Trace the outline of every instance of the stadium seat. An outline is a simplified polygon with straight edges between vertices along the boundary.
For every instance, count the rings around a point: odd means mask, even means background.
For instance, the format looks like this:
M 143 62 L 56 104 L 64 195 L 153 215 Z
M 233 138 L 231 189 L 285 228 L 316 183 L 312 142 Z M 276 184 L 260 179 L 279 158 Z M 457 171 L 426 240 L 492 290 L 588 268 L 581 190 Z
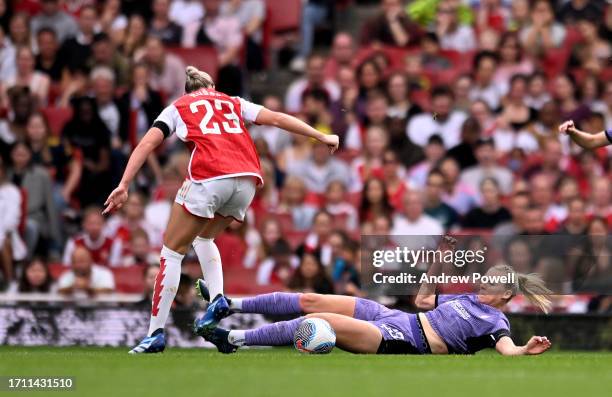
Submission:
M 242 262 L 246 252 L 246 247 L 243 241 L 238 236 L 228 233 L 221 233 L 215 240 L 219 250 L 224 268 L 242 268 Z
M 264 28 L 272 34 L 283 33 L 298 30 L 301 22 L 302 2 L 301 0 L 285 0 L 281 1 L 273 0 L 266 0 L 266 6 L 267 14 Z
M 53 107 L 41 108 L 41 112 L 47 121 L 52 135 L 56 136 L 60 136 L 63 129 L 65 125 L 71 118 L 73 114 L 72 108 Z
M 143 272 L 144 270 L 142 266 L 135 265 L 133 266 L 110 268 L 114 276 L 115 280 L 116 291 L 123 293 L 142 293 L 144 288 Z
M 178 47 L 168 48 L 168 51 L 181 58 L 186 65 L 192 65 L 201 70 L 205 71 L 216 81 L 219 66 L 218 61 L 218 55 L 216 49 L 211 46 L 200 46 L 193 48 L 184 48 Z

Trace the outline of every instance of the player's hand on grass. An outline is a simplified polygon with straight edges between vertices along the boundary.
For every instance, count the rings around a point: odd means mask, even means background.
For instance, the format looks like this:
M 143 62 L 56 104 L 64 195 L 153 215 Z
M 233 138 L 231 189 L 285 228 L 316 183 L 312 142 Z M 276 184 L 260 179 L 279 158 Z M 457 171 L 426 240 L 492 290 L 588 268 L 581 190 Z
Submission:
M 125 186 L 120 184 L 115 190 L 113 190 L 107 199 L 104 204 L 106 207 L 102 213 L 104 215 L 108 214 L 112 212 L 121 208 L 127 200 L 128 196 L 128 188 Z
M 533 355 L 541 354 L 547 350 L 551 347 L 551 343 L 546 336 L 532 336 L 525 346 L 525 350 L 526 354 Z
M 576 129 L 573 120 L 570 120 L 566 121 L 559 126 L 559 132 L 565 134 L 569 133 L 567 132 L 572 132 Z
M 339 136 L 337 135 L 325 135 L 322 139 L 322 143 L 324 143 L 329 147 L 332 154 L 338 149 L 339 145 Z

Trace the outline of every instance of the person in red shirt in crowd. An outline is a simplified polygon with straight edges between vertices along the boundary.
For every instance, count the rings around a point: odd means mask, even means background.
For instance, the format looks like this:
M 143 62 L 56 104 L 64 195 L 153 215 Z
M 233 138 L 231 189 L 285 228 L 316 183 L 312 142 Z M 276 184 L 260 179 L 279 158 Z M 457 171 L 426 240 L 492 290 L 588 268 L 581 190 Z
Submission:
M 108 197 L 103 215 L 119 209 L 128 201 L 129 186 L 148 157 L 173 132 L 191 147 L 192 153 L 188 169 L 188 177 L 177 194 L 164 238 L 160 261 L 160 273 L 156 280 L 149 330 L 146 337 L 130 353 L 159 353 L 165 349 L 164 327 L 179 285 L 182 261 L 189 248 L 193 245 L 211 290 L 212 301 L 205 315 L 195 321 L 194 332 L 202 336 L 207 335 L 229 311 L 229 305 L 223 294 L 223 280 L 220 252 L 213 240 L 235 219 L 242 221 L 253 199 L 257 185 L 264 184 L 258 155 L 244 122 L 276 126 L 290 132 L 319 140 L 333 152 L 339 147 L 339 136 L 321 133 L 295 117 L 269 110 L 238 97 L 232 97 L 215 90 L 215 83 L 209 74 L 189 65 L 186 69 L 185 94 L 165 108 L 133 152 L 118 187 Z
M 74 251 L 78 247 L 84 247 L 90 252 L 93 262 L 101 266 L 109 266 L 112 264 L 116 264 L 119 259 L 119 252 L 112 252 L 117 249 L 113 247 L 114 243 L 113 239 L 104 234 L 105 219 L 101 214 L 101 209 L 97 207 L 89 207 L 84 212 L 82 224 L 83 232 L 69 239 L 64 250 L 62 263 L 67 266 L 70 266 Z

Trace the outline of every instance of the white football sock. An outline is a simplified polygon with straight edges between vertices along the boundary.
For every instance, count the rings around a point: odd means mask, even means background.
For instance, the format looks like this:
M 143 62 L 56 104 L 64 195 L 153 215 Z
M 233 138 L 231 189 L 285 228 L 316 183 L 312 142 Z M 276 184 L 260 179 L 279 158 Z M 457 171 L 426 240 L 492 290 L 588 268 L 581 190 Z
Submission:
M 197 255 L 202 270 L 203 276 L 210 293 L 210 298 L 211 302 L 217 295 L 223 294 L 223 272 L 220 254 L 218 248 L 212 239 L 206 239 L 198 236 L 192 244 Z
M 245 337 L 246 331 L 242 330 L 232 330 L 229 332 L 228 339 L 229 343 L 230 343 L 237 346 L 242 346 L 246 343 Z
M 243 298 L 231 298 L 230 305 L 230 309 L 234 311 L 238 312 L 242 311 L 242 306 Z
M 155 281 L 151 313 L 150 324 L 148 332 L 148 337 L 156 330 L 164 327 L 172 304 L 175 296 L 178 289 L 181 271 L 181 263 L 184 256 L 164 246 L 161 251 L 160 260 L 160 270 Z

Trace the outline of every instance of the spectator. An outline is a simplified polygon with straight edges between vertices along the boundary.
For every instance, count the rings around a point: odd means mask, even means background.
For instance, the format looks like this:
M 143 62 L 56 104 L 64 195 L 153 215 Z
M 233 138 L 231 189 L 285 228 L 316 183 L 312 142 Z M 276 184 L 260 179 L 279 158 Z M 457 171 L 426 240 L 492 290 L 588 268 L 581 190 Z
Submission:
M 78 30 L 75 36 L 67 39 L 63 42 L 62 49 L 62 55 L 66 61 L 70 70 L 80 69 L 85 66 L 92 52 L 92 45 L 96 31 L 96 27 L 98 16 L 95 6 L 86 6 L 81 11 L 78 20 Z
M 53 182 L 54 199 L 57 210 L 63 211 L 70 203 L 72 197 L 79 185 L 82 172 L 83 163 L 82 154 L 79 150 L 70 146 L 63 138 L 55 139 L 51 139 L 49 128 L 47 122 L 41 113 L 34 113 L 29 117 L 26 129 L 26 139 L 32 151 L 32 165 L 44 167 L 52 178 Z
M 215 85 L 218 90 L 229 95 L 241 95 L 243 91 L 242 77 L 242 72 L 240 66 L 240 53 L 243 43 L 243 37 L 240 20 L 236 15 L 223 14 L 221 8 L 221 0 L 206 0 L 206 13 L 201 24 L 194 33 L 185 33 L 191 36 L 195 35 L 195 39 L 189 39 L 190 43 L 194 42 L 198 45 L 212 45 L 216 48 L 218 55 L 218 74 Z
M 0 82 L 4 82 L 16 73 L 16 65 L 14 61 L 16 57 L 16 52 L 14 47 L 5 33 L 6 33 L 5 29 L 0 25 Z
M 477 100 L 472 102 L 469 108 L 469 115 L 475 118 L 479 123 L 482 129 L 482 137 L 490 137 L 493 133 L 496 126 L 497 121 L 495 116 L 487 103 L 483 100 Z
M 205 14 L 204 3 L 202 0 L 173 0 L 170 5 L 169 14 L 170 19 L 177 24 L 184 30 L 191 26 L 191 25 L 199 23 Z
M 297 72 L 303 71 L 307 61 L 307 57 L 310 56 L 314 42 L 314 38 L 315 28 L 327 19 L 329 12 L 329 7 L 332 6 L 332 2 L 328 0 L 306 0 L 303 2 L 302 15 L 302 19 L 300 27 L 301 39 L 298 56 L 294 58 L 291 64 L 291 69 Z
M 393 226 L 390 234 L 396 236 L 410 236 L 414 235 L 425 236 L 435 236 L 444 234 L 444 229 L 442 225 L 439 221 L 424 213 L 424 198 L 421 193 L 414 191 L 409 191 L 404 195 L 403 202 L 403 208 L 402 212 L 396 215 L 393 220 Z
M 494 146 L 494 141 L 490 138 L 487 139 L 483 138 L 476 143 L 475 154 L 478 164 L 461 171 L 461 181 L 465 183 L 475 191 L 478 191 L 481 184 L 484 179 L 489 177 L 496 180 L 502 195 L 511 193 L 513 174 L 505 168 L 498 165 L 496 162 Z
M 122 251 L 125 253 L 129 251 L 129 244 L 132 234 L 141 230 L 147 233 L 149 242 L 152 246 L 157 248 L 162 246 L 162 236 L 159 230 L 146 220 L 144 211 L 146 204 L 144 195 L 133 191 L 130 195 L 120 213 L 113 216 L 109 221 L 105 228 L 105 234 L 120 242 L 122 246 Z
M 490 29 L 499 32 L 505 31 L 510 15 L 509 11 L 505 6 L 504 1 L 500 0 L 486 0 L 478 2 L 478 8 L 476 12 L 476 25 L 478 32 L 486 31 Z
M 496 179 L 492 178 L 484 178 L 480 185 L 480 191 L 482 199 L 482 206 L 473 209 L 466 214 L 462 222 L 464 228 L 477 228 L 491 229 L 504 222 L 508 221 L 512 218 L 510 213 L 506 208 L 502 206 L 501 201 L 499 185 Z
M 581 35 L 581 41 L 576 44 L 572 49 L 572 53 L 569 62 L 569 67 L 580 67 L 591 73 L 596 74 L 600 73 L 603 69 L 609 65 L 612 52 L 612 48 L 609 42 L 601 37 L 596 19 L 580 19 L 578 22 L 578 30 Z
M 459 111 L 453 110 L 453 103 L 454 99 L 451 89 L 445 86 L 441 86 L 433 89 L 431 96 L 431 113 L 423 113 L 415 116 L 407 123 L 406 133 L 410 140 L 414 143 L 420 146 L 425 146 L 431 135 L 438 134 L 442 137 L 445 148 L 451 148 L 459 143 L 460 133 L 461 126 L 467 116 L 463 112 Z
M 111 69 L 115 76 L 115 82 L 118 87 L 126 87 L 129 77 L 129 64 L 126 58 L 122 56 L 120 52 L 116 50 L 116 48 L 110 38 L 106 33 L 100 33 L 95 36 L 92 46 L 92 56 L 88 63 L 88 67 L 92 68 L 100 66 L 105 66 Z
M 278 212 L 283 213 L 287 213 L 291 215 L 293 226 L 296 230 L 306 230 L 310 228 L 316 211 L 315 207 L 305 202 L 307 190 L 305 183 L 300 177 L 293 175 L 286 178 L 283 187 L 281 197 L 281 201 L 278 207 Z
M 522 230 L 521 228 L 523 223 L 526 211 L 529 206 L 530 200 L 528 193 L 524 192 L 516 192 L 511 197 L 509 201 L 509 210 L 511 217 L 511 219 L 507 221 L 499 223 L 493 230 L 493 234 L 498 242 L 502 242 L 505 237 L 519 234 Z
M 326 62 L 324 75 L 327 79 L 338 79 L 340 69 L 345 68 L 352 69 L 355 60 L 356 50 L 353 38 L 348 32 L 338 32 L 334 37 L 332 44 L 330 55 Z
M 430 136 L 424 149 L 425 159 L 410 169 L 408 176 L 410 185 L 418 189 L 425 187 L 428 174 L 438 163 L 444 156 L 445 152 L 442 139 L 438 134 Z
M 353 193 L 361 190 L 364 181 L 373 177 L 378 178 L 383 178 L 383 154 L 388 146 L 388 135 L 384 129 L 376 126 L 371 126 L 365 132 L 365 138 L 363 154 L 354 159 L 351 164 L 351 184 L 350 188 Z
M 362 36 L 362 44 L 379 44 L 392 46 L 403 47 L 419 44 L 422 34 L 420 27 L 409 18 L 404 9 L 402 0 L 382 0 L 381 11 L 378 15 L 366 22 Z
M 427 32 L 421 40 L 421 46 L 422 50 L 421 61 L 423 68 L 434 71 L 451 69 L 453 66 L 451 61 L 441 53 L 441 48 L 438 36 L 433 32 Z
M 540 110 L 546 103 L 550 102 L 551 98 L 550 93 L 546 90 L 547 84 L 546 74 L 537 71 L 530 75 L 528 82 L 528 91 L 527 95 L 525 99 L 525 104 L 531 108 L 538 110 Z
M 100 19 L 101 31 L 105 32 L 111 39 L 114 45 L 117 46 L 124 41 L 128 21 L 127 17 L 123 14 L 121 8 L 122 4 L 122 0 L 105 0 L 101 12 Z
M 586 234 L 588 222 L 586 211 L 586 204 L 580 197 L 573 197 L 569 202 L 567 209 L 567 217 L 563 223 L 557 231 L 557 234 L 576 236 L 582 236 Z
M 534 68 L 530 59 L 524 56 L 520 41 L 518 35 L 513 32 L 507 32 L 502 35 L 499 45 L 499 61 L 494 74 L 493 81 L 503 88 L 508 86 L 512 76 L 519 74 L 528 75 L 532 73 Z M 503 93 L 507 92 L 506 88 Z
M 507 153 L 514 149 L 519 149 L 528 154 L 536 152 L 539 148 L 538 140 L 534 136 L 531 131 L 531 124 L 537 119 L 537 112 L 525 105 L 524 101 L 527 88 L 527 78 L 522 75 L 516 75 L 511 78 L 509 91 L 503 102 L 503 106 L 496 122 L 496 128 L 493 134 L 497 150 L 502 153 Z
M 29 117 L 33 113 L 35 106 L 34 99 L 31 95 L 28 87 L 13 87 L 7 91 L 10 114 L 7 120 L 0 120 L 0 155 L 7 160 L 10 149 L 17 140 L 22 140 L 25 136 L 26 128 Z
M 19 141 L 13 147 L 11 153 L 12 167 L 8 173 L 8 178 L 18 187 L 27 192 L 27 216 L 25 238 L 29 254 L 38 253 L 45 255 L 49 253 L 52 249 L 56 249 L 61 239 L 58 215 L 53 198 L 53 188 L 51 180 L 47 172 L 41 167 L 32 165 L 32 150 L 24 141 Z
M 365 117 L 363 121 L 356 120 L 348 127 L 344 144 L 344 147 L 352 151 L 357 151 L 363 149 L 363 138 L 367 129 L 373 127 L 378 127 L 386 130 L 390 127 L 391 121 L 387 115 L 388 111 L 388 102 L 386 97 L 376 92 L 374 92 L 368 96 L 365 108 Z
M 58 292 L 65 295 L 94 297 L 103 294 L 113 292 L 115 288 L 115 283 L 113 273 L 108 269 L 98 265 L 93 262 L 90 252 L 85 247 L 77 247 L 74 251 L 71 259 L 70 270 L 63 273 L 58 280 Z
M 264 0 L 232 0 L 222 4 L 222 13 L 232 15 L 239 20 L 241 29 L 245 38 L 245 53 L 246 65 L 247 70 L 256 71 L 262 70 L 264 66 L 263 47 L 263 26 L 266 16 L 266 6 Z
M 347 189 L 343 181 L 339 180 L 334 180 L 329 183 L 325 192 L 325 204 L 324 209 L 330 214 L 335 217 L 346 217 L 346 229 L 350 231 L 358 230 L 358 214 L 354 206 L 346 200 Z
M 481 137 L 482 131 L 480 123 L 474 117 L 469 117 L 464 122 L 461 129 L 461 142 L 452 148 L 447 152 L 447 156 L 454 158 L 457 162 L 462 170 L 476 165 L 477 161 L 474 153 L 476 144 Z
M 31 24 L 32 30 L 36 35 L 39 30 L 46 27 L 54 30 L 58 37 L 59 42 L 62 43 L 69 38 L 77 36 L 78 28 L 76 21 L 69 15 L 63 11 L 62 11 L 58 0 L 41 0 L 41 13 L 37 15 L 33 18 Z
M 55 288 L 49 270 L 45 261 L 39 257 L 35 257 L 26 265 L 22 271 L 21 277 L 18 284 L 17 283 L 15 292 L 22 293 L 47 293 L 54 292 Z
M 315 253 L 303 253 L 299 266 L 294 272 L 287 284 L 288 288 L 293 291 L 306 293 L 308 292 L 324 294 L 333 294 L 334 290 L 333 283 L 327 275 L 323 266 Z
M 583 20 L 589 20 L 594 21 L 601 17 L 605 12 L 602 6 L 603 2 L 583 0 L 569 0 L 563 4 L 558 12 L 559 19 L 562 23 L 571 25 Z
M 151 73 L 148 65 L 142 62 L 132 65 L 130 84 L 129 90 L 122 95 L 117 101 L 117 105 L 120 112 L 120 118 L 121 124 L 119 130 L 119 137 L 122 144 L 128 143 L 131 148 L 135 148 L 137 144 L 163 109 L 163 103 L 161 94 L 152 88 L 149 82 Z M 135 121 L 130 118 L 133 111 L 136 114 Z
M 309 125 L 320 131 L 327 133 L 331 133 L 331 129 L 332 117 L 328 110 L 330 106 L 329 98 L 326 91 L 319 88 L 305 91 L 303 95 L 302 116 Z
M 18 188 L 8 179 L 7 168 L 1 156 L 0 159 L 0 211 L 3 215 L 0 219 L 0 269 L 5 280 L 11 281 L 14 276 L 13 261 L 23 259 L 26 254 L 26 248 L 21 238 L 19 231 L 19 227 L 23 217 L 22 210 L 21 212 L 23 198 Z
M 546 223 L 545 227 L 548 232 L 555 231 L 559 226 L 567 217 L 567 209 L 556 204 L 554 200 L 554 182 L 549 175 L 541 173 L 533 175 L 529 182 L 531 201 L 532 204 L 540 207 L 544 213 L 544 219 Z
M 60 52 L 59 45 L 55 31 L 48 28 L 41 28 L 37 35 L 37 43 L 39 51 L 35 59 L 35 69 L 40 72 L 44 73 L 50 78 L 51 82 L 57 84 L 61 82 L 64 77 L 64 70 L 67 66 L 67 59 Z
M 17 69 L 15 74 L 4 82 L 5 89 L 13 87 L 28 87 L 38 105 L 45 106 L 48 100 L 50 83 L 49 77 L 45 74 L 35 70 L 35 59 L 32 50 L 28 47 L 19 47 L 16 51 L 16 63 Z
M 331 181 L 338 180 L 348 180 L 350 175 L 349 170 L 345 163 L 331 156 L 329 149 L 326 145 L 318 143 L 314 143 L 311 158 L 298 165 L 289 168 L 288 174 L 299 176 L 304 182 L 308 190 L 318 193 L 323 193 Z
M 372 179 L 366 180 L 363 187 L 360 208 L 360 219 L 362 223 L 372 221 L 378 216 L 385 216 L 390 217 L 393 212 L 393 208 L 390 203 L 388 198 L 386 186 L 384 181 L 373 177 Z
M 163 44 L 159 38 L 151 37 L 147 40 L 146 49 L 143 60 L 149 67 L 151 74 L 150 78 L 151 88 L 164 93 L 168 103 L 184 94 L 185 73 L 184 75 L 185 66 L 181 60 L 176 56 L 165 51 Z
M 474 101 L 479 99 L 485 101 L 491 109 L 498 109 L 501 99 L 504 93 L 501 85 L 493 80 L 499 61 L 496 53 L 487 51 L 482 51 L 477 53 L 474 59 L 474 84 L 469 94 L 470 99 Z
M 8 28 L 9 22 L 12 15 L 13 9 L 11 4 L 7 4 L 10 2 L 7 0 L 0 0 L 0 29 L 4 30 L 5 32 Z
M 337 101 L 340 97 L 340 89 L 337 83 L 333 80 L 326 78 L 324 73 L 325 59 L 322 55 L 312 54 L 307 60 L 306 65 L 305 76 L 293 81 L 287 89 L 285 100 L 285 108 L 287 112 L 293 113 L 297 113 L 301 110 L 301 106 L 303 94 L 307 89 L 321 88 L 328 92 L 329 98 L 333 101 Z
M 589 206 L 588 211 L 590 217 L 600 217 L 606 220 L 612 226 L 612 188 L 609 182 L 606 178 L 599 178 L 595 177 L 592 182 Z
M 89 207 L 84 210 L 81 224 L 82 232 L 68 239 L 65 246 L 62 261 L 64 265 L 68 266 L 76 248 L 81 247 L 85 248 L 90 254 L 93 261 L 98 265 L 105 266 L 117 265 L 121 259 L 121 252 L 117 250 L 117 246 L 112 238 L 104 234 L 105 220 L 101 213 L 101 207 Z
M 446 184 L 446 179 L 440 171 L 434 169 L 429 174 L 427 178 L 427 182 L 424 195 L 425 197 L 425 213 L 440 222 L 444 228 L 447 231 L 457 223 L 459 219 L 458 213 L 450 206 L 442 201 L 444 191 Z
M 149 34 L 160 38 L 165 45 L 173 46 L 177 46 L 181 43 L 183 28 L 171 20 L 169 13 L 171 2 L 170 0 L 154 0 L 152 9 L 153 11 L 153 18 L 150 25 Z
M 435 27 L 435 32 L 440 41 L 442 49 L 447 50 L 453 50 L 461 52 L 472 51 L 476 46 L 476 41 L 473 29 L 470 25 L 461 24 L 458 18 L 458 8 L 455 1 L 450 0 L 443 0 L 437 4 Z
M 404 73 L 400 72 L 391 74 L 387 81 L 387 93 L 390 103 L 387 112 L 388 117 L 400 119 L 405 123 L 407 122 L 415 115 L 422 112 L 422 109 L 416 104 L 410 102 L 409 97 L 410 91 L 408 79 Z
M 286 285 L 290 279 L 295 270 L 299 265 L 299 259 L 293 253 L 289 245 L 285 240 L 281 238 L 274 243 L 270 250 L 269 256 L 262 260 L 257 270 L 256 281 L 258 285 Z
M 138 14 L 134 14 L 129 18 L 125 38 L 121 43 L 121 50 L 123 55 L 128 59 L 139 59 L 145 50 L 147 39 L 147 26 L 144 17 Z M 156 37 L 161 41 L 162 37 Z
M 154 291 L 155 284 L 157 276 L 160 270 L 158 265 L 150 265 L 145 267 L 143 271 L 143 289 L 142 299 L 138 303 L 138 305 L 150 308 Z
M 410 189 L 405 177 L 405 170 L 400 164 L 397 153 L 390 149 L 386 149 L 382 157 L 382 178 L 385 182 L 390 203 L 395 210 L 400 210 L 402 206 L 402 200 L 404 193 Z
M 333 230 L 334 224 L 334 220 L 330 214 L 323 210 L 320 211 L 314 216 L 312 230 L 305 238 L 303 243 L 298 248 L 296 252 L 300 255 L 307 253 L 316 253 L 319 260 L 325 267 L 329 266 L 333 260 L 333 250 L 329 240 Z
M 31 25 L 30 24 L 30 20 L 27 14 L 21 13 L 17 13 L 12 16 L 9 27 L 9 34 L 11 43 L 15 47 L 21 47 L 21 46 L 33 48 L 34 43 L 33 42 Z
M 565 39 L 566 31 L 565 27 L 555 21 L 551 3 L 547 0 L 537 0 L 533 2 L 530 13 L 530 24 L 522 28 L 520 32 L 520 38 L 524 48 L 535 56 L 541 56 L 545 54 L 547 50 L 560 47 Z
M 121 145 L 120 134 L 120 112 L 114 97 L 115 89 L 115 76 L 110 68 L 103 66 L 99 66 L 92 70 L 90 75 L 90 79 L 93 90 L 93 96 L 96 101 L 99 118 L 102 120 L 106 128 L 110 132 L 111 146 L 118 149 Z
M 334 262 L 332 277 L 334 284 L 335 293 L 343 295 L 354 296 L 362 296 L 365 294 L 360 290 L 361 285 L 360 273 L 358 269 L 360 268 L 359 259 L 359 244 L 355 241 L 349 239 L 346 237 L 340 240 L 341 245 L 339 247 L 340 251 Z
M 465 112 L 469 112 L 474 103 L 480 102 L 478 101 L 471 101 L 469 97 L 473 82 L 471 74 L 465 74 L 460 75 L 456 78 L 453 84 L 452 89 L 454 95 L 455 101 L 455 109 Z
M 80 150 L 83 156 L 83 172 L 78 194 L 81 205 L 86 206 L 93 204 L 102 204 L 110 189 L 110 134 L 106 126 L 99 116 L 95 99 L 86 97 L 81 97 L 72 100 L 73 117 L 64 127 L 62 134 L 72 146 Z

